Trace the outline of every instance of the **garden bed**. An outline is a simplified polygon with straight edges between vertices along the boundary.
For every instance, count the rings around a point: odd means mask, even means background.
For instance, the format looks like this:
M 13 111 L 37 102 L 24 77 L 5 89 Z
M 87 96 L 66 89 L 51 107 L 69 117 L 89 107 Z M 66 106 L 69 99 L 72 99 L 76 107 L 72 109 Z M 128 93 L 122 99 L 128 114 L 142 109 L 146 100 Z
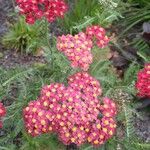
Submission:
M 31 54 L 23 54 L 13 49 L 7 49 L 0 41 L 0 68 L 6 71 L 13 70 L 20 68 L 31 68 L 39 64 L 47 64 L 48 62 L 44 56 L 35 56 Z M 113 65 L 109 65 L 114 74 L 120 79 L 118 80 L 123 80 L 124 74 L 129 67 L 131 63 L 127 61 L 126 52 L 129 50 L 130 55 L 127 54 L 132 60 L 132 57 L 136 57 L 137 61 L 141 61 L 140 65 L 143 65 L 143 61 L 136 55 L 136 50 L 132 47 L 126 45 L 129 41 L 136 37 L 132 37 L 132 38 L 121 40 L 125 42 L 123 47 L 124 52 L 125 51 L 124 55 L 119 55 L 118 51 L 116 47 L 111 45 L 105 52 L 104 56 L 101 52 L 100 57 L 97 55 L 96 59 L 104 58 L 104 60 L 110 59 Z M 141 110 L 140 109 L 139 113 L 135 107 L 136 112 L 132 112 L 133 117 L 132 122 L 134 126 L 135 131 L 134 136 L 140 138 L 141 142 L 146 144 L 150 142 L 150 126 L 149 128 L 150 120 L 150 116 L 149 111 Z M 6 1 L 0 2 L 0 35 L 2 38 L 9 29 L 9 24 L 13 22 L 12 16 L 10 15 L 14 13 L 14 4 L 12 4 L 12 0 L 8 0 Z M 6 92 L 6 97 L 2 97 L 2 101 L 8 108 L 19 99 L 18 96 L 19 88 L 16 81 L 15 83 L 9 85 L 12 89 Z M 49 79 L 48 75 L 40 73 L 39 74 L 45 77 L 46 75 L 46 79 L 41 79 L 39 84 L 38 78 L 34 80 L 31 75 L 25 77 L 25 81 L 30 81 L 31 76 L 31 84 L 35 83 L 36 93 L 37 95 L 32 95 L 32 90 L 35 91 L 33 86 L 32 89 L 29 97 L 27 101 L 31 98 L 37 99 L 38 93 L 40 88 L 39 85 L 42 86 L 45 82 L 47 83 Z M 59 36 L 67 33 L 61 26 L 59 23 L 55 22 L 50 25 L 50 37 Z M 15 145 L 18 149 L 22 143 L 22 133 L 16 131 L 16 136 L 9 142 Z M 118 129 L 116 133 L 118 137 L 123 139 L 125 132 L 124 134 L 123 128 L 125 130 L 126 119 L 125 121 L 118 121 Z M 7 132 L 8 126 L 4 129 L 0 129 L 0 138 L 4 137 L 5 140 L 5 135 L 10 136 Z M 114 39 L 118 38 L 116 33 L 120 31 L 114 31 L 115 27 L 111 28 L 110 26 L 108 29 L 111 35 L 115 35 Z M 123 101 L 130 99 L 131 103 L 135 103 L 134 97 L 123 97 Z M 113 99 L 116 101 L 122 97 L 122 94 L 116 92 L 118 96 Z M 12 127 L 11 131 L 13 131 L 20 126 L 23 124 L 17 124 L 16 127 Z M 63 146 L 59 145 L 59 150 L 61 150 Z M 27 95 L 24 95 L 24 102 Z M 118 107 L 122 107 L 119 102 Z M 28 88 L 25 92 L 29 93 Z M 22 105 L 26 106 L 27 102 Z M 16 109 L 14 112 L 18 110 L 16 105 Z M 1 146 L 1 138 L 0 140 L 0 148 Z M 23 138 L 27 137 L 25 134 Z M 133 32 L 136 32 L 135 28 Z M 127 94 L 124 91 L 123 94 Z M 55 136 L 52 140 L 55 140 Z M 117 29 L 119 27 L 116 25 Z M 25 140 L 30 140 L 29 138 Z M 70 5 L 72 6 L 72 2 Z M 105 53 L 107 50 L 107 54 Z M 38 74 L 37 72 L 34 74 Z M 27 86 L 31 86 L 33 85 L 29 85 Z M 6 142 L 5 144 L 7 144 L 7 140 Z M 138 33 L 138 28 L 137 31 Z M 27 88 L 29 87 L 24 87 Z M 140 105 L 142 104 L 137 104 Z M 8 118 L 9 120 L 9 115 Z

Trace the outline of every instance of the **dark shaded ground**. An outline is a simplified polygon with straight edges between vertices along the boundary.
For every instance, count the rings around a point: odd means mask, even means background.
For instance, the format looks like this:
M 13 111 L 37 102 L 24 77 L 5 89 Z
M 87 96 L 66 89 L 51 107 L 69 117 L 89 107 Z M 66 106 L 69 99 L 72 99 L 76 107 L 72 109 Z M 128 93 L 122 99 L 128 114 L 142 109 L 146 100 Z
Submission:
M 142 141 L 146 141 L 144 142 L 149 143 L 150 141 L 150 116 L 147 116 L 147 113 L 145 117 L 142 118 L 144 119 L 136 118 L 135 117 L 135 122 L 136 134 L 144 140 Z
M 6 69 L 13 68 L 14 68 L 19 65 L 22 66 L 26 66 L 31 65 L 36 62 L 45 62 L 44 58 L 43 57 L 27 56 L 17 53 L 13 50 L 8 50 L 4 48 L 0 41 L 0 52 L 2 55 L 0 58 L 0 67 L 2 67 Z M 9 15 L 13 12 L 13 5 L 11 0 L 0 0 L 0 36 L 1 38 L 8 29 L 8 22 L 10 22 L 11 18 Z M 150 120 L 149 116 L 147 116 L 142 120 L 138 118 L 135 119 L 135 126 L 137 135 L 143 139 L 143 141 L 150 142 Z M 51 30 L 51 35 L 59 35 L 63 34 L 62 30 L 54 23 L 55 24 L 52 24 L 50 28 Z
M 7 30 L 7 23 L 10 18 L 9 19 L 8 14 L 9 14 L 13 12 L 13 5 L 11 0 L 7 0 L 3 1 L 5 0 L 0 0 L 0 36 L 2 36 Z
M 0 66 L 6 68 L 6 69 L 13 68 L 14 68 L 19 65 L 20 66 L 29 66 L 36 62 L 45 63 L 45 61 L 43 57 L 37 57 L 29 55 L 28 56 L 26 55 L 22 55 L 12 50 L 7 50 L 3 47 L 0 48 L 0 53 L 4 54 L 3 55 L 2 59 L 1 57 L 0 60 Z

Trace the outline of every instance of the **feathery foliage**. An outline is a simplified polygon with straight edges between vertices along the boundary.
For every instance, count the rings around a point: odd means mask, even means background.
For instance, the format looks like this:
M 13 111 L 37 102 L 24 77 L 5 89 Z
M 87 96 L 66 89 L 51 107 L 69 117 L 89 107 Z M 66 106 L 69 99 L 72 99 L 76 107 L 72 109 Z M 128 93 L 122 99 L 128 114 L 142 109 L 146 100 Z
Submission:
M 80 31 L 86 27 L 87 26 L 93 24 L 99 24 L 103 26 L 107 26 L 111 24 L 112 22 L 112 21 L 116 20 L 121 17 L 120 8 L 122 9 L 124 7 L 120 7 L 118 10 L 118 6 L 121 1 L 119 0 L 104 1 L 102 0 L 94 0 L 90 1 L 84 0 L 76 0 L 78 1 L 73 1 L 73 3 L 70 9 L 70 10 L 63 20 L 59 20 L 59 24 L 64 28 L 64 30 L 68 32 L 69 31 L 73 33 Z M 68 2 L 69 4 L 69 1 Z

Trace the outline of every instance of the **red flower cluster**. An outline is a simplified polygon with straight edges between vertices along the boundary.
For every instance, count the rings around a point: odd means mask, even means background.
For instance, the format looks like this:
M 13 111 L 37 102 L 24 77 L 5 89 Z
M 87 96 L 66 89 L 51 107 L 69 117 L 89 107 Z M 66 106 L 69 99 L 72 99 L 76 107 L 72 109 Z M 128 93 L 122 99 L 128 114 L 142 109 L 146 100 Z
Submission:
M 6 110 L 2 103 L 0 101 L 0 128 L 2 128 L 3 124 L 2 125 L 1 117 L 4 117 L 6 114 Z
M 68 58 L 71 62 L 71 66 L 74 67 L 79 67 L 85 71 L 88 70 L 89 66 L 92 62 L 92 53 L 91 55 L 92 42 L 91 40 L 87 38 L 86 34 L 82 32 L 80 32 L 80 33 L 74 36 L 67 34 L 69 35 L 58 37 L 57 42 L 57 46 L 58 50 L 64 53 Z
M 81 72 L 69 77 L 68 82 L 68 87 L 66 87 L 62 84 L 59 83 L 47 85 L 42 88 L 40 96 L 38 100 L 30 102 L 28 106 L 24 110 L 24 119 L 26 128 L 29 134 L 36 136 L 43 133 L 52 132 L 56 132 L 59 138 L 65 145 L 70 145 L 68 144 L 74 143 L 79 146 L 87 141 L 96 146 L 101 145 L 115 133 L 116 124 L 113 118 L 116 114 L 116 107 L 114 103 L 110 99 L 106 98 L 103 99 L 102 105 L 97 97 L 101 95 L 102 91 L 99 82 L 88 74 L 83 72 Z
M 96 43 L 99 48 L 104 48 L 107 44 L 108 46 L 109 38 L 104 34 L 106 33 L 104 28 L 100 27 L 101 26 L 93 25 L 95 26 L 91 26 L 87 27 L 86 32 L 86 33 L 90 39 L 93 39 L 93 37 L 96 38 Z
M 136 89 L 137 87 L 138 92 L 138 96 L 141 97 L 146 97 L 150 98 L 150 63 L 148 64 L 146 64 L 143 70 L 139 71 L 137 78 Z
M 49 22 L 53 22 L 57 17 L 63 17 L 65 12 L 66 12 L 68 8 L 64 0 L 16 0 L 17 5 L 19 6 L 20 12 L 21 14 L 25 15 L 26 19 L 26 22 L 30 24 L 34 24 L 34 22 L 38 19 L 42 19 L 40 18 L 45 17 Z
M 69 34 L 65 36 L 66 35 L 63 35 L 57 38 L 57 48 L 59 51 L 64 53 L 71 62 L 71 66 L 74 68 L 78 67 L 85 71 L 87 71 L 88 70 L 90 65 L 93 61 L 93 56 L 91 50 L 93 46 L 93 37 L 96 37 L 97 40 L 96 45 L 97 43 L 98 47 L 103 48 L 108 44 L 109 40 L 107 36 L 105 35 L 105 31 L 102 27 L 96 26 L 90 26 L 92 27 L 87 27 L 86 32 L 87 33 L 80 32 L 80 33 L 73 36 Z
M 102 94 L 102 90 L 99 82 L 87 73 L 77 73 L 73 75 L 68 78 L 68 82 L 70 87 L 76 91 L 79 91 L 81 94 L 81 98 L 85 100 L 90 103 L 89 101 L 96 98 Z

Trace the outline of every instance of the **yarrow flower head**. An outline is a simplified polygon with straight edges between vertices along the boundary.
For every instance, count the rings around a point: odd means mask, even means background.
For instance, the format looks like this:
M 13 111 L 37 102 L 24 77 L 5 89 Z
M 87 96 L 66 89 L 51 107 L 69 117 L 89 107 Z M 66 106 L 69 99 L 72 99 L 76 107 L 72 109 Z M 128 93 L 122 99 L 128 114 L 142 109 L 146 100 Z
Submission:
M 19 8 L 21 14 L 25 15 L 26 19 L 26 22 L 30 24 L 34 24 L 34 22 L 38 19 L 42 19 L 40 18 L 45 17 L 49 22 L 53 22 L 57 17 L 63 17 L 65 12 L 67 11 L 68 7 L 64 0 L 16 0 L 16 2 Z
M 88 101 L 90 101 L 92 99 L 96 98 L 102 94 L 102 91 L 99 81 L 94 78 L 87 73 L 85 72 L 79 73 L 81 72 L 77 73 L 73 75 L 68 78 L 69 84 L 75 91 L 81 91 L 79 92 L 83 95 L 80 96 L 84 97 L 82 98 Z M 90 98 L 86 96 L 90 96 L 92 98 L 88 99 Z
M 96 39 L 96 43 L 99 48 L 103 48 L 108 45 L 109 40 L 110 40 L 106 34 L 106 33 L 105 29 L 97 25 L 92 25 L 94 26 L 90 26 L 86 28 L 86 33 L 90 39 L 96 38 L 94 39 Z
M 138 91 L 137 95 L 140 97 L 146 97 L 150 98 L 150 63 L 149 63 L 147 64 L 146 64 L 143 70 L 139 71 L 137 78 L 137 81 L 135 87 L 136 85 L 136 88 Z
M 3 104 L 0 102 L 0 128 L 4 127 L 3 126 L 1 119 L 2 116 L 3 118 L 6 114 L 6 110 Z
M 39 135 L 43 133 L 53 132 L 57 134 L 59 139 L 66 145 L 73 143 L 79 146 L 87 141 L 95 146 L 98 146 L 104 143 L 108 139 L 112 137 L 115 131 L 116 125 L 114 118 L 116 114 L 116 107 L 114 102 L 108 98 L 104 98 L 101 104 L 98 98 L 102 92 L 101 87 L 98 81 L 85 72 L 80 72 L 73 75 L 68 78 L 68 85 L 67 87 L 62 84 L 58 83 L 47 85 L 42 88 L 41 93 L 37 101 L 31 101 L 27 107 L 23 110 L 24 120 L 27 131 L 30 135 L 35 136 Z
M 86 34 L 82 32 L 79 33 L 74 36 L 73 36 L 69 34 L 65 36 L 66 35 L 61 36 L 57 38 L 57 48 L 59 51 L 64 53 L 71 62 L 71 66 L 74 67 L 79 67 L 85 71 L 88 70 L 89 66 L 92 62 L 93 60 L 91 50 L 93 45 L 91 40 L 87 38 Z
M 89 68 L 90 64 L 92 64 L 93 60 L 92 49 L 94 44 L 93 43 L 93 42 L 96 37 L 96 44 L 97 44 L 99 48 L 103 48 L 108 44 L 109 40 L 109 39 L 105 34 L 105 29 L 99 26 L 89 26 L 91 27 L 87 27 L 86 32 L 80 32 L 80 33 L 73 36 L 69 34 L 65 36 L 66 35 L 59 36 L 57 39 L 57 48 L 59 51 L 64 53 L 71 62 L 71 66 L 74 68 L 79 68 L 83 70 L 83 71 L 87 71 Z

